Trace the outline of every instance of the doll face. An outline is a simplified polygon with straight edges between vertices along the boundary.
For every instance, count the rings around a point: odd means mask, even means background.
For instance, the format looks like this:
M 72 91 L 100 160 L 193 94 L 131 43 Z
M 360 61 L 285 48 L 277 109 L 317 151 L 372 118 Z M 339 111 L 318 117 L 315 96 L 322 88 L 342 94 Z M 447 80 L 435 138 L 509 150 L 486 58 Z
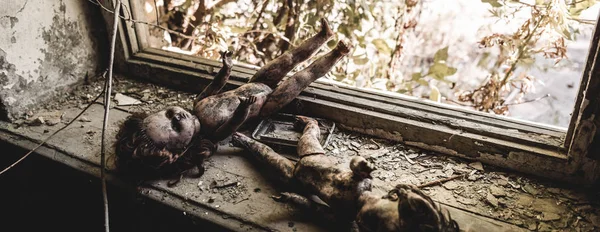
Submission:
M 399 185 L 394 189 L 397 191 L 391 191 L 386 197 L 369 192 L 363 193 L 359 199 L 360 209 L 357 216 L 357 223 L 362 231 L 420 231 L 443 232 L 450 232 L 459 231 L 458 224 L 448 215 L 439 208 L 433 201 L 414 186 L 404 185 Z
M 360 199 L 362 206 L 358 213 L 356 221 L 361 230 L 359 231 L 400 231 L 400 224 L 401 224 L 399 216 L 398 207 L 399 202 L 382 198 L 381 196 L 369 193 L 364 193 Z
M 199 120 L 193 115 L 179 107 L 168 107 L 168 108 L 150 115 L 143 120 L 143 127 L 149 139 L 153 141 L 156 146 L 165 148 L 171 150 L 183 149 L 191 142 L 195 134 L 199 132 L 200 128 Z

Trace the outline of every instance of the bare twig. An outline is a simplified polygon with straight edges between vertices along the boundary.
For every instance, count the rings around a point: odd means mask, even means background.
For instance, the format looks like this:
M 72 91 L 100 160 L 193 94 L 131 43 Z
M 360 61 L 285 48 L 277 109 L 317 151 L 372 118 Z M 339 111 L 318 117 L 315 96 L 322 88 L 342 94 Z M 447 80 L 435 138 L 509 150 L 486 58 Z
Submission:
M 113 67 L 115 50 L 116 40 L 118 29 L 118 25 L 120 13 L 121 5 L 121 0 L 116 0 L 114 8 L 115 8 L 113 20 L 113 27 L 110 54 L 108 68 L 108 75 L 105 81 L 104 104 L 104 116 L 102 129 L 101 142 L 101 173 L 102 191 L 104 207 L 105 231 L 108 232 L 110 231 L 109 224 L 109 214 L 107 193 L 106 178 L 106 143 L 105 139 L 110 109 L 110 104 L 112 88 Z
M 582 0 L 578 1 L 575 1 L 569 4 L 572 5 L 573 5 L 587 1 L 588 0 Z
M 15 166 L 26 158 L 36 150 L 43 145 L 53 137 L 60 132 L 69 126 L 73 123 L 88 109 L 101 97 L 103 93 L 101 93 L 93 100 L 74 118 L 64 126 L 56 131 L 50 135 L 35 147 L 32 149 L 26 154 L 18 160 L 16 161 L 12 164 L 1 171 L 0 170 L 0 175 L 1 175 L 10 169 Z
M 593 25 L 595 25 L 596 21 L 597 20 L 591 20 L 581 19 L 569 16 L 568 15 L 568 19 L 571 20 L 584 24 Z M 539 7 L 539 6 L 523 2 L 519 1 L 513 1 L 510 3 L 515 3 L 523 5 L 528 7 L 535 8 Z M 581 1 L 570 3 L 573 4 L 577 4 L 587 0 L 583 0 Z
M 463 106 L 471 107 L 475 107 L 475 106 L 471 104 L 467 104 L 457 101 L 451 99 L 447 99 L 447 101 Z
M 248 31 L 247 31 L 238 35 L 238 37 L 242 37 L 248 34 L 255 33 L 261 33 L 265 34 L 272 35 L 275 37 L 285 41 L 289 43 L 290 43 L 290 40 L 284 36 L 281 35 L 277 33 L 264 30 L 250 30 Z
M 287 17 L 288 17 L 287 20 L 284 32 L 284 36 L 289 40 L 287 41 L 280 41 L 280 42 L 279 46 L 281 51 L 279 52 L 283 53 L 287 51 L 293 44 L 295 37 L 296 23 L 297 25 L 298 21 L 300 7 L 303 2 L 295 2 L 295 4 L 294 5 L 294 0 L 287 0 L 287 4 L 289 9 Z
M 156 24 L 157 26 L 161 26 L 159 24 L 160 19 L 159 15 L 158 8 L 156 0 L 154 0 L 154 7 L 156 14 L 156 21 L 157 19 Z
M 423 8 L 416 5 L 421 5 L 422 1 L 413 1 L 408 4 L 404 5 L 402 9 L 398 9 L 399 16 L 396 18 L 394 27 L 398 33 L 395 39 L 396 45 L 390 56 L 390 60 L 388 64 L 388 70 L 387 75 L 389 79 L 393 79 L 395 72 L 400 61 L 405 43 L 404 39 L 405 35 L 410 29 L 414 29 L 417 23 L 417 20 L 420 16 L 422 9 Z M 417 8 L 416 13 L 413 9 Z
M 538 101 L 545 98 L 550 96 L 550 94 L 546 94 L 546 95 L 533 99 L 522 101 L 524 102 L 519 102 L 504 104 L 505 106 L 516 105 L 528 103 Z
M 133 15 L 127 6 L 127 5 L 122 2 L 121 3 L 122 9 L 125 15 L 124 17 L 126 18 L 133 19 Z
M 175 34 L 181 37 L 192 39 L 196 38 L 193 36 L 186 35 L 180 32 L 173 30 L 167 28 L 162 26 L 147 22 L 139 20 L 137 20 L 119 15 L 118 17 L 126 21 L 128 21 L 134 23 L 147 25 L 153 27 L 155 27 L 173 34 Z M 111 10 L 106 8 L 106 7 L 99 3 L 92 0 L 87 0 L 92 3 L 99 6 L 104 10 L 114 15 L 114 11 Z
M 417 186 L 418 188 L 422 188 L 429 187 L 444 183 L 448 181 L 449 181 L 463 177 L 464 177 L 468 174 L 459 174 L 461 175 L 456 175 L 446 178 L 438 180 L 423 184 Z
M 581 19 L 573 17 L 568 17 L 568 19 L 575 21 L 579 23 L 590 25 L 595 25 L 596 23 L 596 21 L 595 20 L 591 20 Z
M 513 1 L 510 3 L 516 3 L 527 6 L 528 7 L 535 8 L 538 6 L 531 4 L 519 1 Z
M 517 57 L 510 67 L 508 71 L 506 73 L 499 86 L 501 87 L 505 86 L 508 80 L 517 67 L 517 65 L 525 53 L 525 49 L 529 42 L 533 37 L 536 31 L 539 27 L 541 24 L 541 22 L 537 22 L 534 27 L 533 29 L 529 30 L 527 35 L 525 38 L 524 42 L 519 46 L 518 45 L 517 53 Z
M 263 14 L 265 10 L 268 5 L 267 1 L 269 0 L 265 0 L 261 2 L 263 4 L 260 10 L 256 20 L 253 25 L 251 29 L 252 30 L 256 30 L 259 22 L 262 17 Z

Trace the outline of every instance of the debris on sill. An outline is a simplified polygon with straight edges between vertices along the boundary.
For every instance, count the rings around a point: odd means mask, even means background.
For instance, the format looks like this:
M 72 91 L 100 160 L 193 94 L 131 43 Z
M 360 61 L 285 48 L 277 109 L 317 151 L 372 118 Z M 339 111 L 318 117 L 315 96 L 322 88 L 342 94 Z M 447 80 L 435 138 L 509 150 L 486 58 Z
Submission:
M 140 100 L 118 93 L 117 93 L 114 98 L 114 100 L 117 102 L 117 106 L 127 106 L 138 105 L 142 103 Z
M 387 189 L 399 183 L 406 183 L 418 185 L 448 178 L 458 174 L 467 174 L 462 178 L 458 178 L 422 189 L 435 200 L 484 215 L 528 229 L 540 231 L 594 231 L 600 224 L 600 217 L 596 216 L 600 210 L 590 205 L 598 204 L 598 200 L 591 201 L 574 190 L 562 189 L 558 187 L 551 187 L 553 183 L 543 183 L 523 176 L 517 173 L 510 173 L 504 172 L 491 166 L 485 166 L 480 162 L 471 162 L 454 157 L 433 154 L 429 152 L 382 140 L 378 140 L 344 131 L 336 131 L 326 149 L 333 156 L 338 157 L 341 161 L 348 160 L 348 156 L 360 155 L 375 163 L 378 170 L 373 173 L 375 183 L 383 185 L 382 189 Z M 588 204 L 588 207 L 580 207 L 581 203 Z
M 575 190 L 567 189 L 547 181 L 542 181 L 519 174 L 455 157 L 441 155 L 381 139 L 361 135 L 336 128 L 325 150 L 338 161 L 339 165 L 348 165 L 351 156 L 359 155 L 364 157 L 375 164 L 377 169 L 373 174 L 375 187 L 386 189 L 400 183 L 419 185 L 459 175 L 464 176 L 422 189 L 436 201 L 519 226 L 526 229 L 541 231 L 596 231 L 600 226 L 600 201 L 598 197 L 589 197 Z M 191 108 L 195 94 L 185 93 L 146 83 L 139 83 L 129 79 L 119 78 L 119 84 L 115 86 L 115 92 L 128 96 L 140 102 L 127 109 L 133 112 L 153 112 L 172 105 Z M 251 194 L 265 194 L 261 189 L 255 188 L 245 180 L 237 176 L 223 175 L 198 182 L 189 195 L 214 206 L 222 207 L 226 204 L 237 204 L 248 200 Z M 101 92 L 103 82 L 94 82 L 88 85 L 76 86 L 71 93 L 63 93 L 54 100 L 27 114 L 12 124 L 19 126 L 47 125 L 51 115 L 62 115 L 62 110 L 68 107 L 83 108 Z M 97 135 L 88 132 L 89 141 L 97 141 Z M 82 116 L 79 120 L 82 126 L 90 120 Z M 65 122 L 69 119 L 58 117 Z

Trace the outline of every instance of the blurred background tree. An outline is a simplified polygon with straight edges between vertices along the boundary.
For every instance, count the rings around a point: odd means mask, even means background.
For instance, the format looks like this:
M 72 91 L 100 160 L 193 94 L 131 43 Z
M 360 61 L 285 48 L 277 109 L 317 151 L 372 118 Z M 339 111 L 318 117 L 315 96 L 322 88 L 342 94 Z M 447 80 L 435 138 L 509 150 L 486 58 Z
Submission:
M 154 45 L 162 48 L 212 59 L 219 59 L 219 51 L 230 49 L 235 51 L 235 59 L 239 62 L 260 66 L 295 46 L 318 30 L 318 19 L 326 17 L 334 30 L 338 32 L 337 39 L 346 39 L 354 43 L 355 47 L 353 54 L 344 59 L 326 78 L 333 81 L 353 86 L 395 92 L 468 107 L 481 111 L 505 115 L 509 113 L 509 105 L 524 103 L 524 96 L 535 89 L 538 80 L 529 70 L 536 69 L 547 71 L 570 62 L 565 62 L 569 41 L 574 41 L 581 32 L 591 33 L 596 20 L 584 20 L 579 17 L 581 13 L 596 4 L 598 0 L 483 0 L 479 1 L 441 0 L 315 0 L 144 0 L 153 5 L 147 11 L 157 10 L 158 23 L 180 33 L 164 33 L 163 44 Z M 334 39 L 321 50 L 326 53 L 336 44 Z M 542 60 L 552 60 L 552 66 L 543 66 Z

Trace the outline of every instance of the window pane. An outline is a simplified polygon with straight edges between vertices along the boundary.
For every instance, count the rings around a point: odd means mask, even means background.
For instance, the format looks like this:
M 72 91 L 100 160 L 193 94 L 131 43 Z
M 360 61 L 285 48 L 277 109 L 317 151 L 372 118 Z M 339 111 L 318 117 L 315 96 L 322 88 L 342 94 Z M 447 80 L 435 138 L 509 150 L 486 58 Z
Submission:
M 147 22 L 155 23 L 158 14 L 160 26 L 170 28 L 172 33 L 150 26 L 149 46 L 210 59 L 219 60 L 219 50 L 232 49 L 238 62 L 261 66 L 317 31 L 320 17 L 326 17 L 338 35 L 320 51 L 325 52 L 332 48 L 338 39 L 348 39 L 355 43 L 354 53 L 338 64 L 337 68 L 321 79 L 358 88 L 366 88 L 419 97 L 425 99 L 491 113 L 567 128 L 574 104 L 599 8 L 595 1 L 523 1 L 516 3 L 509 1 L 472 1 L 450 0 L 408 1 L 342 1 L 232 0 L 210 1 L 188 0 L 133 0 L 141 2 Z

